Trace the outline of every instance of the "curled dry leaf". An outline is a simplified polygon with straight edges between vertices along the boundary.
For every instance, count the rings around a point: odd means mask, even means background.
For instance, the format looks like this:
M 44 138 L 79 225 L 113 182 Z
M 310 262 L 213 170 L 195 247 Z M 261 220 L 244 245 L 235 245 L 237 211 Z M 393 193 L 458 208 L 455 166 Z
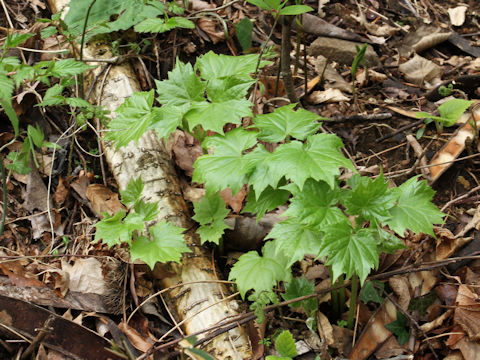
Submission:
M 317 311 L 316 316 L 317 326 L 319 335 L 322 340 L 329 346 L 333 345 L 335 341 L 335 340 L 333 336 L 333 328 L 328 319 L 321 311 Z
M 404 74 L 405 79 L 410 82 L 417 85 L 422 85 L 426 82 L 433 83 L 436 81 L 440 81 L 440 77 L 443 75 L 444 69 L 433 62 L 422 57 L 416 54 L 413 58 L 399 66 L 399 71 Z
M 69 193 L 69 191 L 66 185 L 65 186 L 65 181 L 64 179 L 60 177 L 59 182 L 56 188 L 56 190 L 53 196 L 54 203 L 58 206 L 62 205 L 65 201 Z
M 107 288 L 104 279 L 101 262 L 94 258 L 79 258 L 74 261 L 73 264 L 68 263 L 66 260 L 62 259 L 62 270 L 69 276 L 70 282 L 68 286 L 68 290 L 86 293 L 93 293 L 101 295 L 107 295 Z
M 330 103 L 346 101 L 349 102 L 350 98 L 344 95 L 341 90 L 332 88 L 322 91 L 314 91 L 308 98 L 309 101 L 314 104 L 326 103 Z
M 315 62 L 315 69 L 318 75 L 323 76 L 324 84 L 324 88 L 327 89 L 332 88 L 351 93 L 352 89 L 351 84 L 346 81 L 336 70 L 333 66 L 331 62 L 327 63 L 327 59 L 323 56 L 319 55 Z
M 152 344 L 142 337 L 139 332 L 124 322 L 122 321 L 118 326 L 127 337 L 135 348 L 143 352 L 147 351 L 151 348 Z
M 425 50 L 433 47 L 445 41 L 449 38 L 452 33 L 444 30 L 438 27 L 425 25 L 418 28 L 417 30 L 410 33 L 403 39 L 399 49 L 401 56 L 408 57 L 414 52 L 418 54 L 419 53 Z
M 119 201 L 118 194 L 113 192 L 108 188 L 103 185 L 99 184 L 93 184 L 89 185 L 86 191 L 86 196 L 90 202 L 95 213 L 101 218 L 103 218 L 102 213 L 106 212 L 110 215 L 114 214 L 121 209 L 126 210 L 126 207 Z
M 170 137 L 168 144 L 172 151 L 174 155 L 177 166 L 184 170 L 187 176 L 192 177 L 194 168 L 193 169 L 193 165 L 199 156 L 203 155 L 203 151 L 199 142 L 191 135 L 180 130 L 176 130 Z
M 232 196 L 232 192 L 230 188 L 227 188 L 221 191 L 220 194 L 225 203 L 232 208 L 232 209 L 235 213 L 239 213 L 243 206 L 243 202 L 248 192 L 246 187 L 244 186 L 233 198 Z
M 221 41 L 225 40 L 225 33 L 222 31 L 217 30 L 217 22 L 206 17 L 203 17 L 199 19 L 198 18 L 197 25 L 205 34 L 207 34 L 209 39 L 205 39 L 206 41 L 210 40 L 215 44 L 216 44 Z

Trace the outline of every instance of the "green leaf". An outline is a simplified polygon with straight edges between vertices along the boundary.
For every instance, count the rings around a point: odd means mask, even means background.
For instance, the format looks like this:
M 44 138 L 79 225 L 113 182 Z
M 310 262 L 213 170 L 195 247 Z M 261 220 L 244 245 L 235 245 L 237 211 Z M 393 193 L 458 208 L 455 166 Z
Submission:
M 0 98 L 0 106 L 2 107 L 10 121 L 14 129 L 14 133 L 17 137 L 19 133 L 19 121 L 15 111 L 10 101 L 5 100 L 2 98 Z
M 125 189 L 120 191 L 121 198 L 122 202 L 126 205 L 132 205 L 141 197 L 144 186 L 143 182 L 140 176 L 139 178 L 135 179 L 131 178 L 128 183 Z
M 57 34 L 57 28 L 54 26 L 48 26 L 40 31 L 41 37 L 43 39 L 45 39 L 56 34 Z
M 381 295 L 374 285 L 375 284 L 379 286 L 383 289 L 384 288 L 384 284 L 378 281 L 367 281 L 363 286 L 361 290 L 361 292 L 360 299 L 366 304 L 369 302 L 374 302 L 379 304 L 380 306 L 383 302 L 383 299 Z
M 265 1 L 261 0 L 247 0 L 247 2 L 252 4 L 265 10 L 270 11 L 271 9 L 271 8 Z
M 14 80 L 17 87 L 25 80 L 31 80 L 34 78 L 35 74 L 35 70 L 32 66 L 24 65 L 26 64 L 22 64 L 16 69 L 16 73 L 11 76 Z
M 130 251 L 132 260 L 139 259 L 145 262 L 152 270 L 157 262 L 165 263 L 171 261 L 179 263 L 183 252 L 192 252 L 186 245 L 184 240 L 183 233 L 184 229 L 174 226 L 173 224 L 162 221 L 151 227 L 149 231 L 152 237 L 152 240 L 145 236 L 138 236 L 130 246 Z
M 275 224 L 270 232 L 265 239 L 275 239 L 274 244 L 277 252 L 282 251 L 287 257 L 288 255 L 289 264 L 302 260 L 306 254 L 318 255 L 322 241 L 322 232 L 319 231 L 317 227 L 302 223 L 298 219 L 290 218 L 279 223 Z
M 310 6 L 304 5 L 290 5 L 292 6 L 287 6 L 282 9 L 279 11 L 279 15 L 297 15 L 309 12 L 314 10 Z
M 21 34 L 19 33 L 11 33 L 13 34 L 8 33 L 8 29 L 7 31 L 7 37 L 6 41 L 2 44 L 1 49 L 5 50 L 6 49 L 13 48 L 18 46 L 30 38 L 36 35 L 32 33 Z
M 147 203 L 143 201 L 140 201 L 135 204 L 134 208 L 135 212 L 136 213 L 142 217 L 144 222 L 152 221 L 152 220 L 156 219 L 157 216 L 159 212 L 158 207 L 158 202 L 155 202 Z M 123 202 L 123 197 L 122 200 Z
M 394 206 L 395 197 L 389 189 L 388 181 L 386 182 L 382 173 L 374 180 L 357 174 L 351 177 L 347 183 L 351 186 L 351 190 L 346 192 L 341 203 L 346 207 L 348 214 L 353 215 L 359 215 L 364 220 L 368 220 L 376 224 L 378 224 L 390 218 L 390 214 L 389 209 Z
M 236 24 L 235 25 L 235 34 L 241 46 L 243 51 L 245 51 L 251 48 L 252 44 L 252 36 L 253 24 L 251 20 L 247 17 L 244 17 L 241 21 Z
M 110 247 L 125 242 L 130 243 L 133 231 L 143 229 L 143 221 L 141 216 L 130 213 L 126 218 L 125 215 L 126 213 L 123 209 L 110 216 L 106 215 L 105 218 L 100 221 L 95 225 L 96 229 L 95 237 L 95 241 L 101 240 Z
M 11 161 L 11 163 L 5 165 L 6 168 L 15 172 L 22 175 L 27 174 L 32 170 L 29 166 L 29 153 L 28 151 L 24 152 L 20 151 L 12 151 L 7 155 L 7 159 Z
M 414 298 L 412 298 L 409 305 L 408 310 L 418 310 L 421 316 L 423 316 L 426 314 L 426 310 L 434 303 L 437 298 L 437 294 L 433 289 L 432 291 L 422 296 Z
M 255 169 L 250 180 L 256 191 L 261 191 L 266 185 L 270 185 L 275 188 L 279 181 L 284 175 L 286 179 L 291 180 L 302 190 L 305 182 L 308 178 L 312 178 L 316 180 L 323 180 L 332 188 L 334 187 L 335 177 L 340 174 L 339 167 L 342 166 L 353 170 L 354 168 L 351 162 L 345 158 L 339 150 L 343 145 L 341 141 L 336 135 L 328 134 L 318 134 L 309 137 L 305 143 L 294 141 L 286 144 L 282 144 L 276 148 L 273 154 L 269 154 L 256 152 L 249 156 L 251 164 Z M 256 184 L 257 180 L 261 185 Z
M 235 76 L 244 79 L 251 79 L 250 74 L 254 73 L 258 62 L 258 54 L 253 54 L 237 56 L 229 56 L 221 54 L 216 54 L 212 51 L 211 51 L 197 59 L 197 65 L 203 78 L 209 80 L 224 78 Z M 263 60 L 259 66 L 264 66 L 270 63 Z
M 95 35 L 107 33 L 121 30 L 125 30 L 146 19 L 153 18 L 164 13 L 166 8 L 163 3 L 153 0 L 97 0 L 91 8 L 88 20 L 87 31 L 85 40 L 87 41 Z M 69 4 L 69 10 L 65 18 L 65 22 L 69 30 L 73 35 L 78 36 L 82 33 L 85 21 L 85 15 L 89 6 L 93 0 L 72 0 Z M 110 22 L 111 17 L 116 19 Z
M 217 135 L 205 139 L 204 144 L 208 148 L 213 147 L 215 153 L 201 156 L 197 159 L 194 165 L 193 181 L 206 184 L 207 190 L 217 191 L 230 187 L 234 196 L 247 181 L 247 174 L 249 171 L 249 166 L 246 158 L 242 153 L 256 144 L 256 132 L 246 131 L 241 128 L 237 128 L 229 132 L 225 136 Z
M 110 131 L 105 134 L 105 140 L 114 140 L 117 148 L 128 145 L 132 140 L 138 141 L 150 124 L 152 118 L 156 113 L 152 115 L 152 108 L 154 97 L 153 90 L 146 92 L 135 92 L 120 105 L 116 111 L 117 116 L 108 124 Z
M 89 69 L 97 67 L 95 66 L 91 66 L 73 59 L 62 59 L 54 62 L 54 65 L 51 70 L 51 75 L 55 77 L 64 77 L 77 75 L 85 73 Z
M 255 125 L 251 126 L 260 129 L 259 139 L 272 143 L 282 141 L 288 137 L 292 137 L 300 140 L 304 140 L 309 136 L 317 132 L 320 127 L 320 124 L 316 122 L 321 117 L 311 112 L 303 109 L 294 110 L 295 104 L 291 104 L 276 109 L 273 113 L 268 114 L 258 115 L 254 120 Z
M 315 225 L 316 226 L 337 223 L 346 218 L 341 209 L 336 206 L 340 198 L 340 190 L 337 185 L 332 189 L 323 181 L 316 181 L 312 179 L 308 179 L 305 183 L 302 192 L 295 186 L 289 186 L 294 196 L 290 201 L 290 205 L 284 215 L 290 217 L 294 217 L 303 223 Z
M 225 217 L 229 214 L 229 210 L 226 207 L 225 203 L 219 193 L 213 193 L 207 192 L 205 196 L 197 203 L 194 203 L 194 210 L 195 214 L 192 218 L 201 225 L 197 232 L 200 236 L 202 245 L 206 240 L 218 244 L 220 239 L 223 234 L 225 229 L 229 227 L 224 222 Z
M 168 80 L 159 81 L 155 80 L 158 95 L 157 100 L 164 105 L 172 105 L 181 106 L 186 104 L 190 105 L 194 102 L 200 102 L 204 101 L 204 95 L 206 84 L 199 79 L 196 75 L 191 64 L 184 64 L 177 59 L 176 65 L 174 69 L 168 73 Z
M 281 205 L 285 204 L 290 196 L 290 192 L 280 189 L 274 189 L 269 186 L 258 196 L 258 200 L 254 189 L 250 189 L 250 190 L 247 196 L 246 203 L 242 211 L 243 213 L 248 212 L 252 213 L 257 215 L 257 222 L 263 217 L 266 212 L 274 209 Z
M 323 238 L 319 256 L 326 256 L 327 260 L 326 264 L 332 266 L 333 274 L 332 282 L 333 284 L 340 275 L 345 274 L 347 280 L 354 274 L 358 275 L 362 284 L 372 269 L 378 266 L 380 252 L 378 246 L 378 241 L 373 230 L 369 229 L 361 229 L 354 233 L 349 221 L 340 223 L 326 226 L 324 229 L 325 234 Z
M 156 33 L 162 33 L 171 30 L 175 28 L 186 28 L 191 29 L 195 28 L 195 24 L 189 20 L 181 17 L 171 17 L 166 20 L 159 18 L 149 18 L 144 20 L 138 24 L 134 26 L 135 31 L 143 33 L 147 32 Z
M 196 125 L 201 125 L 204 130 L 210 130 L 224 135 L 223 126 L 229 123 L 236 124 L 240 124 L 243 117 L 253 115 L 250 108 L 251 104 L 246 98 L 241 100 L 229 100 L 221 102 L 206 102 L 206 101 L 194 103 L 190 109 L 185 115 L 189 125 L 189 129 L 193 130 Z
M 401 312 L 397 310 L 397 316 L 396 320 L 390 323 L 385 325 L 386 328 L 396 335 L 398 343 L 401 345 L 403 345 L 407 342 L 409 337 L 409 333 L 407 330 L 407 319 Z
M 447 101 L 438 107 L 438 110 L 442 118 L 447 120 L 442 122 L 446 126 L 451 126 L 455 124 L 455 123 L 460 117 L 475 101 L 469 101 L 462 99 L 452 99 Z
M 168 105 L 170 106 L 154 107 L 151 116 L 151 120 L 149 128 L 155 130 L 160 138 L 168 139 L 171 133 L 173 133 L 177 128 L 177 127 L 181 126 L 183 117 L 189 106 L 187 105 L 182 106 L 178 106 Z
M 286 265 L 283 261 L 284 259 L 280 256 L 275 255 L 271 242 L 269 242 L 263 246 L 263 256 L 260 256 L 255 250 L 242 255 L 232 268 L 229 275 L 229 280 L 235 279 L 243 300 L 248 290 L 252 289 L 259 293 L 263 291 L 270 291 L 275 285 L 277 281 L 281 281 L 289 279 L 290 275 L 286 269 Z
M 298 355 L 295 344 L 295 340 L 293 338 L 292 334 L 287 330 L 283 330 L 277 337 L 275 340 L 275 347 L 278 352 L 281 356 L 286 357 L 292 358 Z
M 404 183 L 399 187 L 392 190 L 397 197 L 395 206 L 390 209 L 390 219 L 385 222 L 388 226 L 400 236 L 404 236 L 404 232 L 408 229 L 416 233 L 420 232 L 434 236 L 432 224 L 439 224 L 443 223 L 443 213 L 439 211 L 435 205 L 430 202 L 434 194 L 434 190 L 429 187 L 425 181 L 417 181 L 419 176 L 415 176 Z
M 42 131 L 39 127 L 39 126 L 38 122 L 35 127 L 28 125 L 27 130 L 27 134 L 33 144 L 39 148 L 41 148 L 43 144 L 44 139 L 44 135 Z
M 281 295 L 284 300 L 289 300 L 297 298 L 308 295 L 314 294 L 315 292 L 314 282 L 310 282 L 303 276 L 294 278 L 289 282 L 285 286 L 285 293 Z M 318 299 L 314 297 L 309 299 L 289 304 L 290 307 L 295 308 L 299 308 L 301 305 L 307 313 L 310 314 L 318 309 Z
M 2 99 L 5 101 L 9 101 L 11 104 L 11 99 L 14 87 L 14 81 L 5 74 L 0 71 L 0 99 Z

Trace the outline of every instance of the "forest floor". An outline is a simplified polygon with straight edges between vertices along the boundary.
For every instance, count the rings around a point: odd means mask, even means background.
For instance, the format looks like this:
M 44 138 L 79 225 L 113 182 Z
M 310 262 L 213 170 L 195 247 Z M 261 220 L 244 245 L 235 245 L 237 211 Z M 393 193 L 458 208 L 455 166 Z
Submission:
M 308 329 L 305 311 L 284 306 L 269 311 L 263 323 L 252 325 L 249 334 L 256 360 L 275 353 L 273 341 L 279 329 L 289 330 L 296 341 L 299 359 L 478 359 L 480 355 L 479 301 L 480 261 L 480 144 L 476 127 L 480 122 L 479 103 L 474 103 L 455 124 L 438 128 L 415 114 L 420 111 L 438 116 L 438 107 L 450 99 L 480 100 L 480 4 L 477 0 L 405 1 L 378 0 L 305 2 L 315 10 L 303 17 L 304 31 L 290 30 L 293 87 L 301 107 L 323 117 L 322 130 L 339 136 L 345 145 L 344 152 L 362 175 L 375 177 L 382 173 L 393 188 L 418 175 L 435 189 L 434 204 L 445 214 L 444 223 L 433 228 L 436 236 L 414 235 L 404 237 L 406 248 L 381 256 L 378 268 L 370 274 L 385 290 L 365 295 L 358 304 L 354 330 L 346 329 L 341 320 L 346 318 L 346 312 L 335 318 L 329 296 L 319 296 L 316 333 Z M 157 290 L 150 271 L 126 262 L 108 273 L 98 262 L 110 257 L 125 260 L 121 247 L 114 249 L 93 241 L 94 224 L 98 221 L 96 208 L 118 198 L 118 188 L 111 173 L 101 161 L 95 132 L 90 129 L 77 133 L 75 143 L 65 142 L 55 158 L 51 151 L 44 153 L 37 175 L 8 172 L 4 179 L 8 194 L 3 233 L 0 238 L 0 358 L 12 359 L 24 353 L 30 342 L 35 359 L 70 359 L 87 343 L 103 347 L 102 339 L 81 338 L 73 323 L 84 325 L 104 337 L 133 347 L 141 353 L 172 326 L 161 300 L 151 309 L 142 308 L 127 326 L 123 321 L 139 303 Z M 198 15 L 194 29 L 175 29 L 159 34 L 139 34 L 131 29 L 110 34 L 118 50 L 133 67 L 144 92 L 154 88 L 154 79 L 165 79 L 177 61 L 190 62 L 209 51 L 230 56 L 259 52 L 273 26 L 273 16 L 248 2 L 190 1 L 184 16 Z M 53 57 L 49 51 L 58 49 L 54 40 L 38 36 L 44 24 L 37 19 L 52 17 L 45 0 L 1 0 L 0 45 L 10 30 L 38 34 L 8 53 L 31 65 Z M 36 106 L 49 87 L 44 84 L 24 83 L 15 90 L 14 108 L 22 130 L 38 125 L 48 141 L 55 142 L 71 123 L 68 107 L 52 106 L 45 111 Z M 292 101 L 292 95 L 278 72 L 283 30 L 278 24 L 269 40 L 274 58 L 257 76 L 264 89 L 255 100 L 255 112 L 266 114 Z M 227 279 L 232 263 L 244 252 L 261 248 L 267 228 L 273 225 L 267 221 L 245 233 L 238 229 L 226 231 L 223 249 L 205 245 L 215 256 L 221 278 Z M 203 150 L 194 138 L 178 130 L 168 144 L 188 205 L 202 193 L 200 185 L 190 183 L 194 163 Z M 328 269 L 320 260 L 307 257 L 293 267 L 295 275 L 304 275 L 319 292 L 331 286 Z M 18 300 L 41 306 L 64 317 L 63 332 L 57 332 L 52 340 L 45 340 L 28 327 L 30 321 L 37 328 L 46 327 L 48 315 Z M 0 147 L 15 137 L 5 112 L 0 112 Z M 246 192 L 229 202 L 230 217 L 240 225 Z M 105 184 L 109 190 L 101 189 L 95 204 L 86 192 L 89 183 Z M 244 18 L 253 20 L 253 29 L 247 34 L 235 34 L 236 25 Z M 6 319 L 1 309 L 21 309 L 25 319 L 17 322 Z M 365 59 L 352 75 L 353 61 L 363 43 L 368 43 Z M 2 158 L 21 147 L 26 138 L 22 134 L 16 142 L 3 149 Z M 107 277 L 108 294 L 96 295 L 95 282 Z M 161 359 L 182 350 L 176 343 L 166 353 L 151 355 Z M 53 199 L 53 220 L 44 215 L 51 210 L 45 207 L 45 195 Z M 74 279 L 85 277 L 85 287 L 69 288 Z M 182 337 L 174 331 L 163 343 Z M 462 129 L 471 136 L 457 136 Z M 52 160 L 56 174 L 50 177 Z

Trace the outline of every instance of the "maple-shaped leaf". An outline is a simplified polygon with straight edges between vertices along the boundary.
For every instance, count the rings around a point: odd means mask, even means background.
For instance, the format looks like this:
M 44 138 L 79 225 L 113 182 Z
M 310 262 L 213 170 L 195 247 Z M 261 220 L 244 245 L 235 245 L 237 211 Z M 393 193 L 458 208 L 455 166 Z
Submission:
M 140 236 L 135 239 L 130 246 L 130 252 L 132 260 L 139 259 L 145 262 L 152 270 L 156 262 L 160 262 L 165 263 L 171 261 L 179 263 L 183 252 L 192 252 L 185 243 L 183 235 L 184 229 L 177 227 L 172 224 L 165 221 L 162 221 L 149 228 L 152 240 L 145 236 Z
M 390 219 L 385 222 L 391 229 L 401 236 L 404 236 L 404 232 L 408 229 L 416 233 L 424 233 L 434 236 L 433 228 L 433 224 L 439 224 L 443 223 L 443 215 L 431 201 L 434 195 L 434 190 L 430 188 L 424 180 L 418 181 L 419 176 L 415 176 L 407 181 L 397 188 L 391 189 L 397 197 L 395 206 L 390 209 Z
M 184 115 L 188 110 L 190 106 L 189 104 L 185 104 L 181 106 L 170 105 L 166 105 L 161 107 L 154 107 L 152 111 L 150 124 L 148 128 L 155 130 L 160 138 L 168 139 L 171 133 L 175 131 L 177 127 L 181 126 Z
M 133 231 L 138 230 L 142 230 L 144 226 L 142 216 L 134 213 L 130 213 L 125 217 L 126 212 L 124 210 L 120 210 L 110 217 L 108 215 L 96 224 L 95 241 L 101 240 L 110 247 L 125 242 L 130 244 Z
M 306 144 L 299 141 L 292 141 L 289 143 L 279 145 L 272 154 L 257 152 L 249 156 L 251 166 L 255 168 L 250 178 L 250 182 L 254 187 L 256 191 L 261 190 L 256 187 L 256 180 L 260 180 L 261 184 L 264 177 L 263 185 L 270 185 L 275 188 L 279 181 L 284 175 L 286 179 L 292 180 L 302 191 L 305 182 L 308 178 L 312 178 L 316 180 L 323 180 L 332 188 L 334 187 L 335 177 L 340 174 L 339 167 L 342 166 L 353 170 L 354 168 L 351 162 L 345 158 L 339 150 L 343 145 L 340 139 L 335 135 L 322 133 L 308 137 Z
M 218 244 L 220 239 L 223 234 L 225 229 L 229 227 L 224 222 L 225 217 L 229 214 L 229 212 L 224 201 L 218 192 L 214 193 L 207 192 L 205 196 L 198 202 L 194 204 L 194 210 L 195 214 L 192 218 L 201 225 L 197 232 L 200 236 L 202 245 L 206 240 Z
M 62 59 L 54 62 L 53 67 L 49 70 L 51 75 L 58 78 L 77 75 L 85 73 L 88 70 L 97 66 L 92 66 L 88 65 L 83 62 L 72 59 Z
M 204 93 L 206 85 L 202 80 L 198 78 L 191 64 L 184 64 L 177 59 L 176 65 L 174 69 L 168 73 L 168 80 L 159 81 L 155 80 L 157 88 L 158 100 L 162 105 L 172 105 L 181 106 L 187 104 L 189 105 L 193 102 L 201 102 L 204 98 Z
M 332 189 L 323 181 L 316 181 L 312 179 L 308 179 L 304 185 L 303 190 L 301 190 L 294 184 L 289 184 L 283 188 L 289 189 L 294 195 L 290 202 L 290 205 L 283 215 L 299 219 L 302 223 L 311 224 L 316 226 L 337 223 L 346 218 L 342 211 L 337 206 L 340 196 L 340 190 L 337 185 Z
M 307 224 L 301 223 L 298 219 L 290 218 L 274 225 L 272 229 L 266 238 L 269 239 L 275 239 L 274 243 L 276 250 L 284 253 L 289 258 L 289 264 L 302 260 L 306 254 L 318 255 L 322 241 L 322 233 L 317 227 Z
M 249 178 L 249 183 L 255 191 L 257 199 L 265 189 L 269 186 L 276 189 L 279 182 L 283 177 L 283 171 L 281 167 L 277 166 L 272 166 L 272 154 L 260 143 L 254 150 L 245 155 L 248 169 L 254 169 Z
M 237 128 L 224 135 L 216 135 L 205 139 L 204 146 L 215 149 L 213 154 L 204 155 L 198 158 L 194 165 L 194 171 L 192 180 L 201 183 L 205 183 L 207 190 L 218 191 L 231 187 L 233 197 L 247 181 L 247 175 L 250 169 L 249 164 L 243 152 L 256 144 L 256 133 L 251 131 L 246 131 L 241 128 Z
M 315 289 L 314 282 L 309 281 L 304 275 L 300 277 L 296 277 L 286 284 L 285 285 L 285 293 L 281 294 L 282 298 L 285 300 L 289 300 L 308 295 L 315 294 Z M 318 298 L 311 298 L 309 299 L 289 304 L 290 307 L 295 308 L 299 308 L 301 305 L 308 314 L 318 309 Z
M 223 126 L 229 123 L 236 124 L 240 124 L 243 117 L 250 116 L 252 115 L 251 108 L 251 103 L 245 99 L 232 99 L 219 102 L 209 102 L 205 101 L 193 103 L 190 109 L 186 112 L 185 117 L 187 119 L 190 131 L 192 131 L 197 125 L 201 125 L 204 130 L 210 130 L 224 135 Z
M 321 117 L 311 112 L 303 109 L 293 110 L 296 104 L 291 104 L 276 109 L 273 113 L 257 115 L 254 120 L 254 124 L 252 127 L 258 128 L 260 131 L 258 138 L 264 141 L 273 143 L 282 141 L 288 137 L 292 137 L 301 140 L 303 140 L 317 132 L 321 125 L 317 121 Z
M 243 300 L 246 292 L 252 289 L 256 292 L 269 291 L 276 285 L 277 281 L 288 281 L 291 276 L 286 263 L 285 258 L 275 252 L 272 242 L 267 242 L 262 249 L 263 256 L 261 256 L 255 251 L 251 251 L 241 256 L 231 269 L 229 276 L 229 280 L 235 280 Z
M 382 174 L 374 180 L 367 177 L 356 174 L 349 179 L 348 184 L 353 188 L 345 193 L 342 203 L 346 208 L 349 215 L 360 215 L 363 220 L 368 220 L 376 224 L 387 220 L 390 216 L 389 210 L 394 205 L 395 197 L 389 189 L 388 184 L 385 180 Z
M 128 183 L 125 189 L 120 191 L 121 198 L 122 202 L 126 205 L 131 205 L 135 203 L 140 197 L 142 193 L 144 186 L 143 182 L 140 176 L 139 178 L 135 179 L 131 178 Z
M 208 53 L 198 58 L 196 65 L 199 69 L 202 77 L 209 80 L 234 76 L 245 78 L 250 78 L 250 74 L 255 72 L 258 60 L 258 54 L 253 54 L 238 56 L 229 56 L 221 54 L 216 54 L 212 51 L 209 51 Z M 264 66 L 270 62 L 262 61 L 260 66 Z
M 232 99 L 240 100 L 245 98 L 249 89 L 255 82 L 255 80 L 236 77 L 228 77 L 226 78 L 210 80 L 207 85 L 207 98 L 212 102 L 224 102 L 228 100 L 234 100 Z M 250 106 L 254 105 L 250 102 L 249 102 Z
M 154 95 L 153 90 L 148 92 L 134 92 L 116 111 L 116 116 L 108 125 L 110 131 L 106 132 L 105 137 L 106 140 L 113 140 L 118 148 L 126 145 L 133 140 L 137 141 L 143 134 L 149 125 L 150 125 Z
M 380 251 L 375 233 L 370 229 L 361 229 L 356 232 L 354 232 L 349 222 L 343 222 L 337 224 L 329 225 L 324 228 L 325 235 L 323 237 L 319 256 L 326 256 L 327 260 L 326 264 L 332 267 L 333 274 L 332 283 L 334 283 L 340 275 L 345 274 L 348 280 L 353 274 L 357 274 L 362 284 L 372 269 L 378 266 Z
M 143 222 L 146 222 L 154 220 L 157 216 L 159 212 L 158 207 L 158 202 L 155 202 L 147 203 L 143 201 L 140 201 L 136 203 L 134 207 L 135 213 L 139 214 L 143 218 Z M 123 202 L 123 197 L 122 200 Z
M 290 196 L 290 192 L 286 190 L 280 189 L 274 189 L 269 186 L 256 199 L 255 190 L 251 188 L 247 196 L 246 204 L 242 211 L 243 213 L 248 212 L 252 213 L 257 215 L 257 222 L 263 217 L 266 212 L 274 209 L 281 205 L 285 204 Z

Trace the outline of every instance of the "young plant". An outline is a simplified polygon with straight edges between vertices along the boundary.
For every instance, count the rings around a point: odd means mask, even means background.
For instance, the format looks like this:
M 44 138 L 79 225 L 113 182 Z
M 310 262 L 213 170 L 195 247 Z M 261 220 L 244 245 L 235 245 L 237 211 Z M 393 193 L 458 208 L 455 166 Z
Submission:
M 356 81 L 356 75 L 358 68 L 358 67 L 361 63 L 365 63 L 365 54 L 368 46 L 365 42 L 360 48 L 357 44 L 356 46 L 356 51 L 357 53 L 352 63 L 351 69 L 352 85 L 352 92 L 355 105 L 356 104 L 357 104 Z M 365 69 L 366 75 L 368 75 L 368 73 L 367 69 Z
M 148 223 L 154 220 L 159 212 L 158 207 L 158 203 L 147 203 L 142 200 L 141 196 L 144 186 L 141 178 L 130 180 L 125 190 L 120 191 L 122 202 L 126 205 L 130 207 L 129 211 L 121 210 L 117 212 L 113 215 L 103 214 L 104 218 L 96 224 L 95 241 L 101 241 L 111 247 L 115 245 L 124 243 L 128 244 L 132 261 L 139 258 L 153 269 L 156 262 L 169 262 L 167 261 L 180 262 L 182 253 L 192 252 L 186 245 L 182 234 L 184 230 L 164 221 L 157 223 L 149 228 Z M 149 236 L 142 235 L 139 233 L 147 227 Z
M 442 223 L 443 214 L 430 202 L 435 192 L 416 176 L 396 188 L 390 188 L 382 173 L 375 180 L 355 174 L 345 183 L 339 180 L 340 168 L 354 169 L 353 164 L 341 154 L 342 141 L 335 135 L 318 133 L 321 117 L 303 109 L 295 110 L 293 104 L 276 109 L 273 113 L 254 116 L 251 128 L 240 127 L 242 116 L 252 116 L 252 104 L 244 98 L 254 81 L 249 77 L 255 70 L 258 59 L 256 55 L 232 57 L 210 53 L 198 58 L 194 67 L 179 61 L 166 80 L 156 82 L 160 108 L 153 107 L 153 92 L 137 93 L 117 110 L 117 117 L 108 124 L 113 131 L 108 133 L 109 139 L 116 141 L 118 146 L 139 138 L 145 129 L 156 129 L 160 137 L 167 138 L 179 126 L 197 136 L 208 153 L 198 158 L 194 166 L 193 181 L 204 184 L 207 191 L 204 199 L 195 204 L 195 218 L 200 224 L 199 232 L 202 242 L 208 241 L 218 243 L 225 227 L 222 222 L 227 213 L 225 204 L 218 193 L 229 187 L 234 195 L 247 184 L 249 191 L 244 211 L 254 214 L 258 221 L 267 212 L 281 205 L 287 206 L 284 221 L 276 224 L 267 236 L 261 253 L 251 251 L 241 256 L 230 272 L 229 279 L 235 280 L 243 299 L 248 291 L 255 291 L 248 297 L 264 307 L 271 297 L 267 296 L 280 281 L 291 283 L 291 265 L 311 253 L 332 268 L 332 284 L 341 277 L 352 280 L 350 326 L 353 320 L 358 281 L 363 284 L 370 271 L 378 266 L 381 251 L 390 252 L 403 246 L 402 238 L 407 229 L 415 233 L 421 232 L 433 235 L 433 224 Z M 224 126 L 229 123 L 239 125 L 234 129 L 224 133 Z M 271 143 L 277 146 L 272 153 L 262 143 Z M 207 131 L 216 133 L 209 137 Z
M 294 357 L 298 355 L 295 344 L 295 341 L 292 335 L 288 330 L 284 330 L 276 337 L 275 342 L 275 347 L 276 351 L 280 354 L 280 356 L 272 355 L 267 356 L 265 360 L 290 360 L 294 358 Z
M 456 122 L 464 113 L 474 102 L 462 99 L 458 99 L 454 98 L 456 99 L 451 99 L 445 102 L 438 107 L 438 111 L 441 116 L 435 116 L 429 113 L 425 112 L 416 112 L 415 115 L 418 118 L 425 118 L 425 126 L 433 121 L 434 121 L 437 129 L 437 132 L 440 133 L 443 131 L 443 126 L 449 127 L 454 125 Z M 417 138 L 420 138 L 423 134 L 425 127 L 421 127 L 418 131 L 416 135 Z

